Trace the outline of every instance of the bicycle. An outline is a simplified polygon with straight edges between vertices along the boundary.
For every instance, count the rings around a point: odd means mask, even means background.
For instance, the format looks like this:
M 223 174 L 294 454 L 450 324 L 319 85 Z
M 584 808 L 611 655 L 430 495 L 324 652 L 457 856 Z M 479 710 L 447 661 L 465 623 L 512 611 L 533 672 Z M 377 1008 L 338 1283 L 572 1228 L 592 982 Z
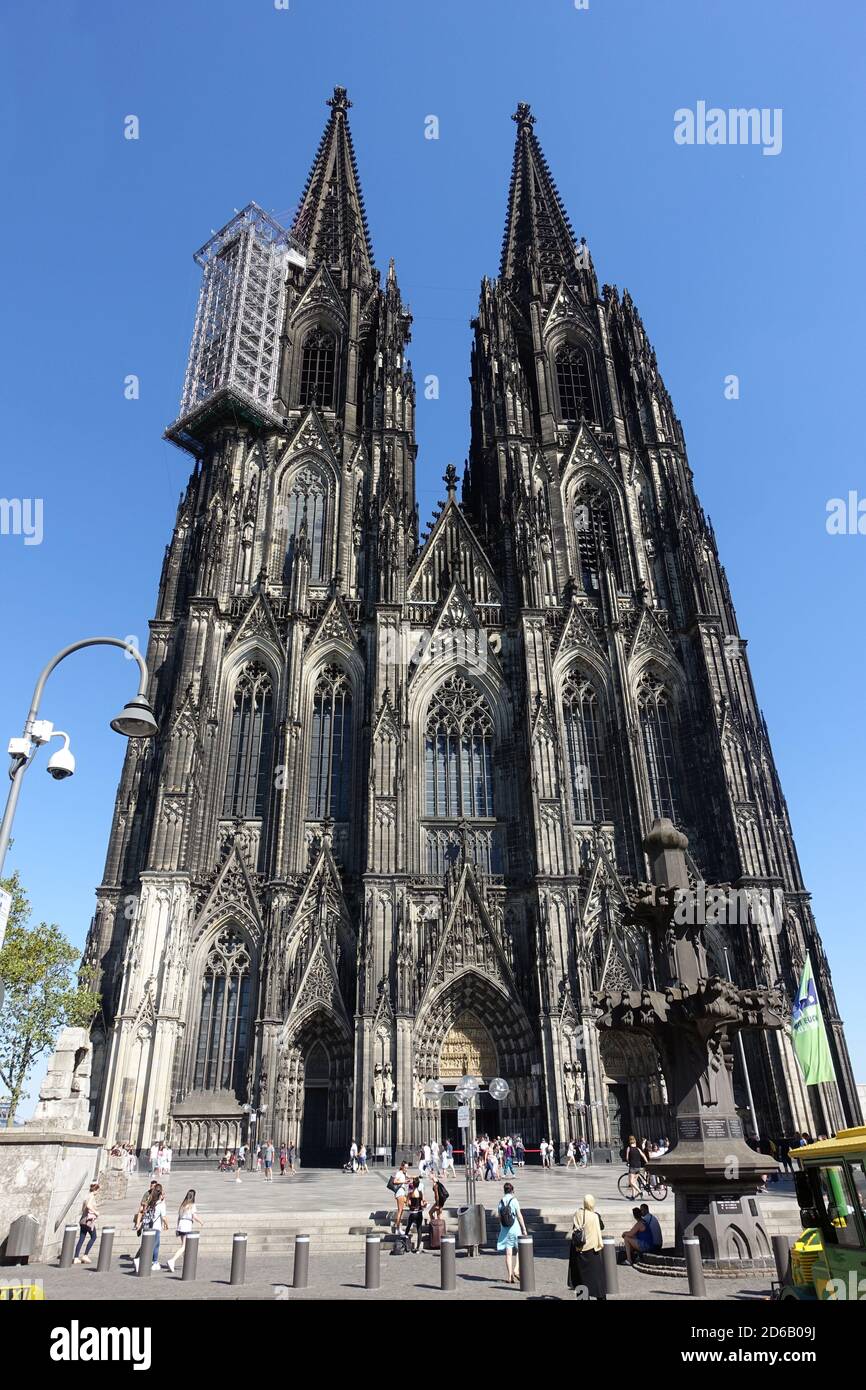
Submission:
M 637 1171 L 634 1175 L 637 1182 L 638 1192 L 636 1197 L 630 1189 L 630 1182 L 631 1174 L 627 1169 L 618 1180 L 618 1191 L 625 1200 L 636 1201 L 641 1197 L 645 1197 L 650 1200 L 664 1201 L 668 1194 L 668 1185 L 653 1173 L 647 1174 L 645 1170 Z

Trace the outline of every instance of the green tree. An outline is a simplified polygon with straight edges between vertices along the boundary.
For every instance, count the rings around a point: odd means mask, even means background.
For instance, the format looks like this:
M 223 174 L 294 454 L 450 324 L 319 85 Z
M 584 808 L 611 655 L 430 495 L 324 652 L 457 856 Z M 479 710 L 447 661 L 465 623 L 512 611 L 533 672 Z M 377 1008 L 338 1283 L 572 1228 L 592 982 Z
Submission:
M 2 883 L 13 896 L 4 944 L 0 952 L 0 975 L 5 987 L 5 998 L 0 1013 L 0 1081 L 11 1099 L 7 1123 L 11 1127 L 30 1072 L 41 1055 L 53 1049 L 57 1033 L 65 1026 L 90 1027 L 101 1000 L 92 987 L 93 980 L 75 970 L 81 955 L 55 924 L 28 925 L 30 906 L 17 873 Z

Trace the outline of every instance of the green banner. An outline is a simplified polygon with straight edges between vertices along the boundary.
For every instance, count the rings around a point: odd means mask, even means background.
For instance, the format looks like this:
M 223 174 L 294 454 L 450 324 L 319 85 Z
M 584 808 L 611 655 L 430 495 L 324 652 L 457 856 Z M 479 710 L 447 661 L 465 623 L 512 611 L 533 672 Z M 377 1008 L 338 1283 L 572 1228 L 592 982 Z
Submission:
M 836 1081 L 825 1027 L 818 998 L 810 957 L 807 953 L 796 1001 L 793 1009 L 792 1020 L 794 1047 L 807 1085 Z

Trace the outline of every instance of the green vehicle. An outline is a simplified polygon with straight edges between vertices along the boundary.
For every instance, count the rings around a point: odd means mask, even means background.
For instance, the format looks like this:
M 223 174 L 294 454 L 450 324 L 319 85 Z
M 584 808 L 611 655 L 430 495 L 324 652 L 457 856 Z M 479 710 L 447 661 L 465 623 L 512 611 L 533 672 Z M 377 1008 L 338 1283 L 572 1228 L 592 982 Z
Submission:
M 839 1300 L 866 1301 L 866 1126 L 839 1131 L 832 1139 L 817 1142 L 792 1151 L 791 1156 L 800 1169 L 795 1174 L 796 1192 L 805 1229 L 792 1250 L 787 1276 L 780 1289 L 779 1299 L 832 1301 Z

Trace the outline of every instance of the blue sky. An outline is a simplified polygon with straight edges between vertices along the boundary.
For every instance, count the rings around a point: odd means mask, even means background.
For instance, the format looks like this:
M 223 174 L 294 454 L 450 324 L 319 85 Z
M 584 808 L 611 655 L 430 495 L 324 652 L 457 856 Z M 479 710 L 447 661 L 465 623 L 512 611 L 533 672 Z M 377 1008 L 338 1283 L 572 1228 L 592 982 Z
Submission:
M 498 269 L 518 99 L 532 103 L 540 139 L 578 235 L 587 236 L 600 280 L 631 289 L 686 433 L 699 496 L 714 523 L 794 823 L 801 860 L 830 959 L 859 1079 L 866 1079 L 860 862 L 864 844 L 863 568 L 866 537 L 826 535 L 827 499 L 866 492 L 862 441 L 851 432 L 862 402 L 864 187 L 861 146 L 866 23 L 858 6 L 800 1 L 592 0 L 586 12 L 567 0 L 447 0 L 436 5 L 299 0 L 278 11 L 271 0 L 153 0 L 146 6 L 11 2 L 5 10 L 0 68 L 5 326 L 0 384 L 4 424 L 0 495 L 44 500 L 43 544 L 0 535 L 3 592 L 0 733 L 18 734 L 38 670 L 59 645 L 94 632 L 146 637 L 163 553 L 188 460 L 160 437 L 177 408 L 199 279 L 191 253 L 250 199 L 287 218 L 299 198 L 336 83 L 348 86 L 355 143 L 378 266 L 392 256 L 415 317 L 411 354 L 417 377 L 439 375 L 439 401 L 418 400 L 419 496 L 423 520 L 443 493 L 442 472 L 467 453 L 470 328 L 481 275 Z M 10 863 L 20 868 L 36 912 L 83 943 L 103 862 L 123 744 L 106 723 L 134 688 L 134 668 L 110 650 L 74 656 L 51 680 L 43 714 L 72 732 L 78 775 L 57 785 L 36 764 L 27 776 Z M 769 158 L 756 147 L 677 146 L 674 111 L 697 104 L 783 108 L 783 151 Z M 139 375 L 140 399 L 124 400 L 124 376 Z M 124 117 L 139 116 L 140 140 L 123 139 Z M 740 399 L 725 400 L 724 377 L 739 375 Z M 439 117 L 440 139 L 424 139 L 425 117 Z

